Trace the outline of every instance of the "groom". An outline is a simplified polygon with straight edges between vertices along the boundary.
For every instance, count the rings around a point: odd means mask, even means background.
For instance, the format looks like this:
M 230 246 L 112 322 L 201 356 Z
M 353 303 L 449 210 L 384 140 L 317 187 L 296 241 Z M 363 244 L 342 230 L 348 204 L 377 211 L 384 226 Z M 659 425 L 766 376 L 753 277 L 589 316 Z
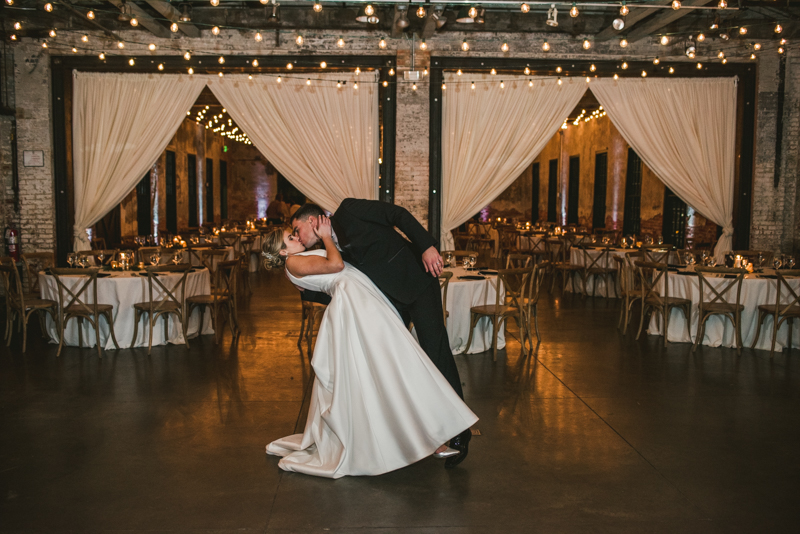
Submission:
M 383 202 L 349 198 L 344 200 L 331 218 L 334 240 L 341 251 L 343 259 L 367 275 L 392 302 L 406 321 L 413 321 L 422 348 L 462 400 L 463 394 L 457 368 L 451 351 L 443 317 L 442 300 L 438 278 L 443 268 L 442 259 L 436 247 L 436 241 L 412 215 L 402 207 Z M 307 249 L 315 245 L 318 239 L 314 231 L 317 217 L 325 214 L 321 207 L 314 204 L 306 204 L 296 211 L 291 221 L 294 234 Z M 450 440 L 450 447 L 461 453 L 447 459 L 445 467 L 454 467 L 466 459 L 471 433 L 468 429 Z M 394 228 L 403 232 L 409 239 L 404 239 Z M 314 299 L 313 295 L 304 295 L 305 299 Z

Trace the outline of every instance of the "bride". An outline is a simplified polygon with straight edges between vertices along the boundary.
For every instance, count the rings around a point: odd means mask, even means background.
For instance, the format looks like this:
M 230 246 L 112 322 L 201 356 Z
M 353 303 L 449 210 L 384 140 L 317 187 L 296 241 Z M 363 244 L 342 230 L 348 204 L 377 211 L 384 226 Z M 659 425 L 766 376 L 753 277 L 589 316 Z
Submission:
M 301 288 L 328 293 L 332 298 L 320 324 L 312 364 L 316 376 L 304 433 L 290 436 L 271 442 L 266 449 L 268 454 L 282 456 L 278 466 L 284 470 L 331 478 L 353 475 L 378 475 L 404 467 L 433 454 L 445 442 L 470 427 L 478 420 L 433 364 L 404 325 L 393 305 L 365 274 L 344 262 L 332 239 L 330 219 L 320 216 L 316 233 L 326 249 L 307 251 L 289 230 L 277 229 L 264 237 L 263 254 L 270 269 L 284 266 L 291 282 Z

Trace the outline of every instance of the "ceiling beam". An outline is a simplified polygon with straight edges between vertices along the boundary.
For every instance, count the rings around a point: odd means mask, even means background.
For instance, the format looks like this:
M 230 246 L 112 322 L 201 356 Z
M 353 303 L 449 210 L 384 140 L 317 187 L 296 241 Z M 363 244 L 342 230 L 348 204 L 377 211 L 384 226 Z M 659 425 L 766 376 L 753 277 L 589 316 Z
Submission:
M 652 18 L 648 21 L 638 26 L 633 30 L 627 34 L 627 40 L 632 43 L 647 37 L 669 24 L 679 19 L 693 11 L 689 9 L 680 9 L 678 10 L 666 10 Z M 687 6 L 703 6 L 710 3 L 715 0 L 686 0 L 682 3 Z
M 147 3 L 167 19 L 178 24 L 179 29 L 185 34 L 190 37 L 197 38 L 201 36 L 200 30 L 192 24 L 188 23 L 183 23 L 179 21 L 180 13 L 176 8 L 166 1 L 160 0 L 146 0 Z
M 629 28 L 641 20 L 655 13 L 664 11 L 660 8 L 649 8 L 635 7 L 631 6 L 629 14 L 622 19 L 625 21 L 625 28 L 619 31 L 615 30 L 613 26 L 609 26 L 604 29 L 595 36 L 595 41 L 606 41 L 616 36 L 620 36 L 624 34 L 625 30 Z M 671 2 L 665 2 L 666 5 Z
M 126 4 L 130 6 L 132 15 L 138 20 L 140 26 L 148 30 L 156 36 L 163 38 L 170 38 L 171 32 L 154 18 L 142 9 L 136 4 L 131 1 Z M 117 8 L 121 9 L 124 4 L 122 0 L 107 0 Z
M 103 32 L 108 37 L 114 40 L 120 40 L 119 36 L 110 30 L 93 20 L 86 18 L 85 13 L 76 9 L 68 0 L 61 0 L 58 4 L 64 7 L 73 14 L 80 18 L 82 22 L 87 24 Z

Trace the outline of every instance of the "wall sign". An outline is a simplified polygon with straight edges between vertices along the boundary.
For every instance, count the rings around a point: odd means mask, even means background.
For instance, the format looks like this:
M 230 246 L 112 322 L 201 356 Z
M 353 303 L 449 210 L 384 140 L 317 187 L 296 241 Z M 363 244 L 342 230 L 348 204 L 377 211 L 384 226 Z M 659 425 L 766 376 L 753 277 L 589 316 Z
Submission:
M 41 150 L 36 150 L 34 151 L 23 151 L 23 167 L 44 167 L 44 152 Z

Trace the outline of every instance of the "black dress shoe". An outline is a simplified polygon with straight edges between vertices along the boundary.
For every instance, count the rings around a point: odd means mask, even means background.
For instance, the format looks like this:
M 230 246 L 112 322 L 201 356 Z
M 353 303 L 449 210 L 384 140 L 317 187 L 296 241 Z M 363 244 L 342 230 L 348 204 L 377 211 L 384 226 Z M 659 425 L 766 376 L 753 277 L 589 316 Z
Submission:
M 471 431 L 469 428 L 450 440 L 450 447 L 459 451 L 460 454 L 446 459 L 445 464 L 445 468 L 452 468 L 464 461 L 468 454 L 469 441 L 471 440 Z

